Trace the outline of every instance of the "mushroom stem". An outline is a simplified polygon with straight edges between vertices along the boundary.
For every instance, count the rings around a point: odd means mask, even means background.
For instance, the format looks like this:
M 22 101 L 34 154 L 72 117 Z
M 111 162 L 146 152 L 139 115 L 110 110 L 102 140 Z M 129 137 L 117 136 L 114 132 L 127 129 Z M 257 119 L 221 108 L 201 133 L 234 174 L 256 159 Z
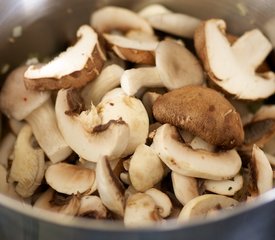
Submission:
M 68 157 L 72 152 L 71 148 L 67 144 L 64 140 L 57 126 L 57 123 L 55 115 L 54 108 L 50 100 L 45 102 L 42 106 L 33 111 L 31 114 L 27 116 L 26 120 L 31 126 L 35 137 L 41 147 L 52 162 L 55 163 L 62 161 Z
M 99 104 L 102 98 L 106 93 L 120 85 L 120 79 L 124 71 L 121 67 L 115 64 L 113 64 L 104 68 L 98 77 L 98 78 L 91 82 L 87 85 L 84 88 L 81 93 L 81 95 L 84 99 L 85 105 L 87 108 L 90 106 L 91 102 L 95 105 Z
M 134 96 L 139 90 L 146 87 L 149 88 L 158 87 L 162 87 L 164 86 L 161 80 L 158 72 L 156 68 L 157 67 L 145 67 L 147 68 L 142 68 L 126 70 L 122 76 L 121 79 L 121 86 L 125 93 L 130 96 Z
M 12 133 L 8 133 L 2 140 L 0 144 L 0 157 L 1 155 L 0 161 L 0 165 L 4 166 L 6 169 L 8 166 L 8 160 L 10 156 L 12 153 L 16 139 L 16 138 Z

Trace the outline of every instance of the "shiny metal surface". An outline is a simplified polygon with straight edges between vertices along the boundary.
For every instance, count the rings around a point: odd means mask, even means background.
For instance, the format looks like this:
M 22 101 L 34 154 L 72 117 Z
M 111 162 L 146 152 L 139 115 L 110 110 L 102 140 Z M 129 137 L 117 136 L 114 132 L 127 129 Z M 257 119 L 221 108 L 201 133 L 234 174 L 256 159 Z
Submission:
M 136 1 L 124 0 L 15 0 L 0 0 L 0 71 L 4 65 L 9 65 L 10 69 L 23 62 L 31 55 L 39 53 L 40 59 L 53 54 L 62 49 L 74 38 L 75 31 L 80 24 L 89 23 L 89 16 L 92 10 L 111 4 L 137 9 L 149 3 L 155 2 L 162 3 L 173 10 L 186 13 L 203 19 L 211 17 L 220 17 L 228 21 L 230 31 L 237 34 L 254 27 L 259 27 L 267 34 L 275 46 L 275 0 L 190 0 L 148 1 L 142 0 Z M 251 205 L 238 209 L 207 222 L 193 223 L 180 227 L 173 222 L 169 222 L 163 227 L 144 230 L 126 230 L 120 225 L 116 223 L 105 223 L 96 221 L 82 221 L 54 215 L 22 206 L 4 196 L 0 195 L 0 240 L 26 240 L 49 239 L 53 240 L 62 239 L 70 240 L 75 239 L 79 240 L 90 239 L 120 239 L 147 239 L 173 240 L 180 239 L 239 239 L 262 240 L 274 239 L 275 233 L 274 223 L 275 219 L 275 189 Z M 18 38 L 12 39 L 12 31 L 15 26 L 22 26 L 23 30 L 22 35 Z M 0 81 L 4 80 L 5 74 L 0 74 Z

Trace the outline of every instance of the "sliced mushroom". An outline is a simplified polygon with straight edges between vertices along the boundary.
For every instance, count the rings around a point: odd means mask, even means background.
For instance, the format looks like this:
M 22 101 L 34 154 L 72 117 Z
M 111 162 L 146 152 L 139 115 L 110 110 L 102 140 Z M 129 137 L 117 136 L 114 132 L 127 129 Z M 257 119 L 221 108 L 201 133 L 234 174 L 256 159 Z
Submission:
M 141 67 L 143 68 L 130 69 L 125 71 L 123 74 L 121 78 L 121 87 L 126 94 L 130 96 L 134 96 L 135 95 L 143 88 L 162 87 L 163 85 L 162 81 L 161 81 L 159 73 L 156 69 L 155 67 Z
M 242 36 L 236 42 L 232 47 L 225 36 L 226 24 L 222 19 L 211 19 L 204 22 L 197 28 L 195 36 L 195 44 L 196 50 L 204 65 L 204 67 L 210 78 L 214 83 L 225 91 L 239 99 L 255 100 L 267 98 L 275 92 L 275 74 L 272 72 L 261 73 L 259 74 L 255 72 L 257 68 L 272 49 L 271 44 L 259 30 L 255 30 Z M 249 41 L 245 39 L 250 34 L 257 37 L 248 37 Z M 250 45 L 246 46 L 242 51 L 243 45 Z M 257 51 L 255 56 L 253 51 Z M 252 50 L 254 54 L 250 54 Z
M 121 88 L 110 91 L 102 100 L 102 103 L 98 105 L 98 109 L 103 109 L 102 117 L 102 121 L 105 122 L 111 121 L 113 119 L 121 119 L 128 125 L 130 132 L 129 140 L 127 146 L 122 155 L 123 158 L 131 154 L 133 154 L 138 145 L 145 143 L 148 134 L 149 128 L 149 121 L 147 113 L 142 103 L 139 99 L 132 97 L 127 96 Z M 120 140 L 118 144 L 122 144 Z M 120 138 L 122 139 L 127 140 L 124 138 Z
M 216 147 L 208 143 L 199 137 L 194 137 L 190 143 L 190 145 L 192 148 L 192 149 L 196 150 L 200 149 L 211 152 L 214 152 L 215 148 Z
M 80 206 L 77 215 L 81 217 L 96 219 L 106 219 L 107 217 L 107 210 L 103 204 L 100 198 L 96 196 L 83 196 L 80 201 Z
M 163 124 L 157 131 L 151 146 L 156 152 L 159 156 L 162 161 L 173 171 L 186 176 L 202 178 L 216 180 L 222 180 L 229 179 L 235 176 L 239 171 L 241 167 L 241 160 L 236 150 L 229 150 L 225 152 L 216 152 L 214 153 L 203 150 L 194 150 L 190 147 L 184 143 L 180 142 L 180 137 L 175 127 L 168 124 Z
M 256 112 L 250 123 L 246 124 L 244 127 L 245 135 L 245 139 L 244 144 L 247 146 L 252 146 L 253 144 L 257 144 L 258 146 L 263 147 L 270 140 L 275 136 L 275 105 L 264 105 Z
M 275 167 L 275 156 L 270 154 L 266 152 L 264 152 L 272 168 Z
M 44 167 L 45 163 L 43 150 L 32 145 L 32 137 L 33 135 L 31 127 L 29 125 L 25 125 L 21 130 L 17 138 L 14 149 L 14 160 L 13 160 L 10 172 L 9 179 L 10 182 L 17 182 L 15 190 L 21 196 L 25 198 L 30 197 L 35 191 L 41 183 L 44 176 Z
M 13 118 L 10 118 L 9 121 L 9 126 L 13 134 L 17 136 L 20 131 L 24 125 L 25 123 L 23 121 L 19 121 Z
M 183 205 L 187 204 L 188 202 L 198 196 L 199 196 L 198 185 L 197 181 L 195 178 L 182 175 L 172 171 L 171 177 L 172 179 L 173 188 L 175 195 L 179 202 Z
M 148 227 L 148 226 L 156 224 L 157 222 L 161 220 L 161 218 L 159 215 L 157 207 L 155 202 L 153 198 L 150 196 L 146 194 L 142 193 L 138 193 L 131 195 L 127 200 L 126 206 L 125 210 L 124 223 L 126 227 L 144 227 L 144 226 Z
M 96 30 L 97 32 L 101 33 L 110 32 L 116 30 L 124 32 L 130 30 L 137 30 L 145 32 L 149 34 L 153 35 L 153 31 L 151 27 L 146 20 L 139 16 L 135 13 L 127 9 L 119 7 L 112 6 L 108 6 L 94 12 L 91 16 L 91 21 L 90 19 L 91 24 Z
M 129 31 L 124 35 L 127 37 L 127 38 L 135 40 L 142 42 L 157 42 L 158 40 L 158 39 L 155 35 L 149 34 L 145 32 L 138 30 L 131 30 Z
M 46 181 L 52 188 L 58 192 L 63 193 L 69 195 L 73 194 L 89 192 L 94 184 L 95 180 L 95 171 L 90 169 L 78 166 L 65 163 L 59 163 L 49 166 L 45 174 Z
M 204 181 L 204 185 L 205 189 L 209 191 L 214 193 L 228 196 L 232 196 L 243 187 L 243 178 L 241 174 L 237 174 L 233 179 L 221 181 L 210 180 L 206 180 Z
M 178 222 L 185 222 L 192 219 L 197 218 L 202 218 L 207 217 L 208 213 L 213 210 L 220 210 L 234 207 L 238 205 L 238 201 L 235 200 L 235 199 L 220 195 L 208 194 L 204 194 L 206 195 L 199 196 L 193 199 L 186 204 L 183 208 L 178 218 Z
M 103 35 L 105 39 L 111 47 L 112 49 L 121 59 L 140 64 L 144 64 L 153 65 L 155 64 L 155 51 L 157 47 L 158 43 L 158 41 L 146 40 L 141 41 L 141 40 L 132 39 L 128 37 L 111 34 L 105 34 Z
M 145 193 L 153 198 L 158 209 L 159 215 L 163 218 L 164 218 L 168 217 L 171 213 L 172 209 L 172 205 L 171 201 L 167 195 L 159 190 L 155 188 L 153 188 L 146 190 Z
M 27 88 L 37 90 L 51 90 L 65 88 L 79 88 L 84 86 L 98 76 L 103 66 L 105 58 L 104 53 L 103 55 L 98 42 L 98 37 L 96 32 L 92 28 L 87 25 L 83 25 L 78 29 L 77 34 L 78 39 L 75 45 L 72 46 L 48 63 L 38 67 L 34 65 L 30 66 L 25 73 L 25 78 L 24 80 Z
M 119 180 L 114 174 L 107 159 L 106 158 L 97 162 L 96 173 L 96 180 L 97 184 L 98 192 L 103 203 L 109 210 L 121 217 L 124 215 L 124 188 L 122 184 Z
M 131 182 L 130 177 L 128 172 L 121 172 L 119 177 L 122 182 L 127 185 L 131 185 Z
M 0 107 L 2 112 L 9 118 L 13 118 L 16 120 L 20 121 L 24 119 L 29 115 L 36 109 L 39 107 L 50 98 L 50 92 L 43 92 L 27 90 L 25 87 L 23 79 L 24 79 L 24 73 L 28 67 L 26 66 L 21 66 L 12 71 L 5 81 L 3 86 L 1 90 L 0 99 Z
M 140 10 L 138 14 L 142 17 L 146 19 L 152 16 L 157 15 L 168 13 L 172 13 L 171 11 L 162 5 L 160 4 L 151 4 L 145 7 L 141 10 Z
M 133 186 L 136 190 L 143 192 L 151 188 L 156 184 L 161 181 L 164 175 L 164 168 L 161 161 L 158 156 L 153 149 L 143 144 L 137 147 L 130 161 L 129 172 L 130 179 Z
M 127 147 L 129 135 L 129 126 L 122 120 L 113 115 L 106 121 L 105 120 L 105 108 L 107 104 L 101 104 L 101 108 L 91 105 L 91 110 L 83 111 L 83 102 L 78 93 L 71 90 L 60 90 L 57 96 L 55 109 L 58 125 L 61 132 L 68 145 L 81 157 L 89 161 L 95 162 L 106 157 L 110 160 L 118 159 Z M 120 140 L 124 138 L 124 142 Z
M 115 64 L 112 64 L 105 67 L 100 74 L 97 79 L 96 79 L 87 85 L 86 85 L 84 89 L 82 90 L 81 95 L 83 97 L 85 104 L 86 107 L 90 107 L 91 101 L 95 106 L 99 104 L 105 94 L 120 85 L 120 79 L 124 71 L 121 67 Z
M 273 183 L 273 172 L 269 162 L 266 156 L 262 150 L 256 145 L 255 146 L 254 144 L 252 153 L 251 164 L 252 176 L 255 182 L 258 195 L 259 194 L 261 194 L 272 189 Z
M 37 141 L 48 157 L 53 163 L 56 163 L 62 161 L 68 157 L 72 152 L 72 150 L 64 140 L 57 125 L 57 122 L 54 107 L 51 101 L 49 100 L 40 107 L 35 110 L 29 115 L 26 118 L 26 120 L 30 125 L 33 131 L 33 133 Z
M 162 123 L 168 123 L 185 130 L 198 137 L 215 146 L 219 146 L 225 149 L 230 149 L 242 144 L 244 137 L 243 126 L 239 115 L 231 104 L 219 93 L 211 89 L 199 86 L 188 86 L 183 88 L 169 92 L 159 97 L 154 104 L 153 109 L 153 113 L 156 120 Z
M 11 133 L 7 133 L 2 139 L 0 145 L 0 157 L 1 155 L 0 161 L 0 165 L 4 166 L 6 169 L 8 166 L 8 162 L 9 158 L 13 151 L 16 140 L 16 137 Z
M 131 70 L 126 71 L 123 75 L 121 79 L 121 84 L 123 89 L 126 93 L 130 95 L 134 95 L 143 87 L 159 87 L 163 86 L 171 90 L 180 88 L 185 86 L 192 85 L 202 85 L 204 80 L 204 76 L 202 68 L 199 62 L 193 54 L 188 50 L 184 47 L 178 44 L 171 41 L 163 41 L 158 44 L 156 51 L 156 67 L 154 68 Z M 151 75 L 147 76 L 148 72 Z M 173 54 L 176 52 L 178 54 Z
M 147 92 L 143 95 L 142 100 L 144 106 L 147 112 L 150 122 L 152 123 L 154 122 L 153 111 L 153 105 L 156 100 L 160 95 L 161 97 L 161 94 L 154 92 L 149 92 L 151 91 Z

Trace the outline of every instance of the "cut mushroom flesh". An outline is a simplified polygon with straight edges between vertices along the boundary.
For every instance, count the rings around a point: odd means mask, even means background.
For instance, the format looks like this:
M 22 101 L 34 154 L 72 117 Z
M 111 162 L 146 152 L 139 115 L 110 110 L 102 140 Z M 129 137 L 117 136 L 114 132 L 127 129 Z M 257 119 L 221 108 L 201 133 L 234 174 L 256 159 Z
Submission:
M 195 44 L 196 50 L 201 59 L 204 64 L 204 67 L 210 78 L 214 83 L 230 94 L 240 99 L 252 100 L 263 99 L 268 97 L 274 93 L 275 89 L 275 73 L 269 72 L 262 74 L 256 74 L 255 69 L 261 62 L 264 57 L 256 55 L 257 64 L 254 60 L 244 62 L 241 60 L 251 58 L 251 51 L 249 51 L 247 57 L 242 56 L 245 53 L 240 53 L 242 57 L 235 53 L 234 46 L 232 48 L 225 35 L 226 24 L 223 20 L 217 19 L 212 19 L 203 23 L 197 28 L 195 36 Z M 266 49 L 264 52 L 266 57 L 272 48 L 271 44 L 261 33 L 257 32 L 255 33 L 260 35 L 256 45 Z M 250 42 L 246 42 L 246 44 L 250 44 Z M 237 42 L 242 40 L 239 39 Z
M 180 174 L 188 176 L 216 180 L 222 180 L 229 179 L 235 176 L 239 171 L 241 167 L 241 160 L 236 150 L 231 150 L 224 152 L 219 152 L 215 153 L 209 152 L 202 150 L 194 150 L 185 144 L 180 142 L 180 137 L 175 127 L 168 124 L 165 124 L 158 129 L 154 138 L 153 142 L 152 147 L 157 153 L 162 161 L 172 170 Z
M 200 217 L 201 218 L 206 217 L 208 213 L 212 210 L 220 210 L 226 208 L 230 208 L 234 207 L 238 205 L 238 201 L 235 200 L 235 199 L 220 195 L 208 194 L 204 194 L 206 195 L 199 196 L 193 199 L 186 204 L 183 208 L 178 218 L 178 222 L 185 222 L 191 219 Z
M 43 90 L 52 90 L 64 88 L 78 88 L 82 87 L 98 76 L 103 66 L 105 58 L 102 54 L 102 52 L 98 43 L 98 37 L 95 31 L 87 25 L 82 25 L 77 32 L 78 41 L 75 45 L 70 47 L 64 52 L 47 64 L 40 67 L 30 66 L 25 73 L 25 84 L 28 89 Z
M 112 118 L 105 122 L 101 120 L 104 116 L 104 111 L 100 113 L 92 104 L 90 111 L 81 111 L 80 116 L 78 113 L 70 114 L 70 108 L 68 100 L 72 98 L 72 102 L 78 103 L 70 94 L 75 94 L 67 90 L 60 90 L 57 96 L 55 109 L 59 128 L 66 142 L 79 156 L 89 161 L 95 162 L 106 157 L 110 160 L 117 159 L 121 156 L 128 144 L 129 132 L 129 126 L 121 119 L 112 117 Z M 124 142 L 120 140 L 124 138 Z M 102 117 L 98 116 L 101 114 Z

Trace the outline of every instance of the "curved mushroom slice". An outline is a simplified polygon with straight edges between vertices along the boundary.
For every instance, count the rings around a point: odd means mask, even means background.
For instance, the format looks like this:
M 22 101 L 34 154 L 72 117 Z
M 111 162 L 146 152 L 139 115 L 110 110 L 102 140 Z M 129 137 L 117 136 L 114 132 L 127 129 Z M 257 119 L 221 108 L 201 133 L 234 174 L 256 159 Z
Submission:
M 63 193 L 69 195 L 73 194 L 84 193 L 90 191 L 95 181 L 95 171 L 90 169 L 65 163 L 58 163 L 53 165 L 49 166 L 45 174 L 46 181 L 52 188 L 58 192 Z
M 199 25 L 201 22 L 201 20 L 197 18 L 185 14 L 179 13 L 175 13 L 163 12 L 165 13 L 150 15 L 151 16 L 146 16 L 146 19 L 153 28 L 158 30 L 172 34 L 178 36 L 188 38 L 193 38 L 196 29 Z
M 133 186 L 136 190 L 143 192 L 151 188 L 156 184 L 161 181 L 164 175 L 164 168 L 161 161 L 158 156 L 153 149 L 143 144 L 137 147 L 130 161 L 129 172 L 130 179 Z
M 83 196 L 80 201 L 80 206 L 77 215 L 81 217 L 89 218 L 94 219 L 106 219 L 107 217 L 107 210 L 103 204 L 100 198 L 96 196 Z
M 111 64 L 111 65 L 105 67 L 100 74 L 97 79 L 86 85 L 82 91 L 81 90 L 81 95 L 84 100 L 85 104 L 86 107 L 90 106 L 91 102 L 95 105 L 95 106 L 99 104 L 105 94 L 120 85 L 120 79 L 124 71 L 121 67 L 115 64 Z
M 9 121 L 9 126 L 11 130 L 12 133 L 17 136 L 20 131 L 24 125 L 26 123 L 23 121 L 19 121 L 13 118 L 10 118 Z
M 151 4 L 145 7 L 141 10 L 140 10 L 138 14 L 142 17 L 146 19 L 152 16 L 157 15 L 168 13 L 172 13 L 171 11 L 164 6 L 160 4 Z
M 173 188 L 175 195 L 179 202 L 183 205 L 187 204 L 188 202 L 198 196 L 199 196 L 198 185 L 197 181 L 195 178 L 182 175 L 172 171 L 171 177 L 173 186 Z
M 141 67 L 143 68 L 130 69 L 125 71 L 121 77 L 121 87 L 126 94 L 130 96 L 133 96 L 137 94 L 142 88 L 146 88 L 163 87 L 163 84 L 160 78 L 160 77 L 159 73 L 155 67 Z
M 147 92 L 143 95 L 142 100 L 142 102 L 147 112 L 149 119 L 150 123 L 152 123 L 154 122 L 153 111 L 153 105 L 154 103 L 161 94 L 154 92 Z
M 256 187 L 259 195 L 260 194 L 261 194 L 272 189 L 273 183 L 273 172 L 270 164 L 265 154 L 264 153 L 258 146 L 254 145 L 253 148 L 252 154 L 251 163 L 252 176 L 256 183 Z
M 50 188 L 42 194 L 41 195 L 36 201 L 33 206 L 39 208 L 53 212 L 59 213 L 61 214 L 74 216 L 78 213 L 80 206 L 80 201 L 78 197 L 77 196 L 73 196 L 69 198 L 69 200 L 61 204 L 56 205 L 53 201 L 54 199 L 54 193 L 55 193 L 53 189 Z
M 79 156 L 89 161 L 95 162 L 106 157 L 110 160 L 118 159 L 125 150 L 128 143 L 129 133 L 129 127 L 124 121 L 112 115 L 108 121 L 104 121 L 104 114 L 106 105 L 102 104 L 101 107 L 102 111 L 98 108 L 92 105 L 90 110 L 86 111 L 83 111 L 83 103 L 75 91 L 67 90 L 60 90 L 57 96 L 55 110 L 59 128 L 66 142 Z M 124 142 L 120 140 L 124 138 Z
M 207 217 L 208 213 L 213 210 L 218 210 L 230 208 L 234 207 L 238 205 L 238 201 L 235 200 L 235 199 L 220 195 L 208 194 L 204 194 L 206 195 L 199 196 L 193 199 L 186 204 L 183 208 L 178 218 L 178 222 L 185 222 L 191 219 L 198 218 L 198 217 L 202 218 Z
M 270 140 L 275 136 L 275 105 L 265 105 L 267 106 L 262 106 L 255 114 L 250 123 L 246 124 L 244 127 L 245 135 L 245 139 L 244 144 L 247 146 L 252 146 L 253 144 L 257 144 L 258 146 L 263 147 Z
M 0 107 L 2 112 L 9 118 L 13 118 L 19 121 L 23 120 L 35 110 L 39 107 L 50 98 L 50 92 L 42 92 L 27 90 L 25 87 L 23 79 L 24 79 L 24 73 L 29 66 L 21 66 L 12 71 L 5 81 L 3 86 L 1 90 L 0 99 Z
M 103 159 L 97 162 L 96 173 L 96 179 L 98 191 L 101 199 L 103 203 L 108 209 L 116 214 L 121 217 L 124 215 L 124 188 L 122 184 L 119 180 L 114 174 L 107 159 Z
M 3 137 L 0 144 L 0 157 L 1 155 L 0 161 L 0 165 L 4 166 L 6 169 L 8 166 L 8 162 L 9 158 L 13 151 L 16 140 L 16 137 L 11 133 L 9 133 Z
M 128 31 L 125 35 L 128 39 L 131 39 L 136 40 L 142 42 L 157 42 L 158 40 L 157 36 L 149 34 L 148 33 L 137 30 L 132 30 Z
M 44 165 L 45 167 L 44 153 L 42 149 L 34 147 L 32 144 L 32 130 L 29 125 L 25 125 L 21 130 L 17 138 L 14 149 L 14 160 L 13 160 L 10 172 L 9 179 L 10 182 L 17 182 L 15 190 L 21 196 L 25 198 L 30 197 L 35 191 L 40 184 L 44 176 Z
M 138 145 L 145 143 L 148 135 L 149 127 L 149 121 L 147 113 L 145 108 L 140 100 L 133 97 L 126 96 L 122 89 L 119 88 L 109 92 L 102 100 L 102 103 L 98 105 L 98 109 L 103 109 L 102 120 L 103 122 L 107 122 L 113 119 L 121 119 L 128 125 L 130 132 L 129 140 L 127 146 L 122 155 L 122 157 L 126 157 L 134 152 Z M 119 144 L 122 144 L 119 139 Z
M 153 140 L 152 148 L 156 151 L 162 161 L 173 171 L 186 176 L 202 178 L 216 180 L 222 180 L 229 179 L 235 176 L 239 171 L 241 167 L 241 160 L 238 154 L 235 150 L 231 150 L 224 152 L 219 152 L 215 153 L 209 152 L 202 150 L 194 150 L 184 143 L 180 142 L 180 137 L 175 127 L 168 124 L 159 127 Z
M 161 218 L 158 212 L 156 203 L 152 197 L 146 194 L 142 193 L 137 193 L 132 195 L 127 199 L 126 206 L 125 210 L 124 223 L 126 227 L 141 227 L 153 225 L 162 219 Z
M 153 30 L 146 20 L 145 20 L 134 12 L 124 8 L 112 6 L 108 6 L 94 12 L 91 16 L 91 20 L 90 20 L 92 27 L 94 27 L 95 28 L 97 32 L 101 33 L 110 32 L 114 30 L 116 30 L 124 32 L 128 30 L 133 30 L 131 29 L 142 31 L 147 33 L 153 35 Z
M 243 187 L 243 180 L 244 182 L 242 175 L 238 174 L 231 180 L 218 181 L 212 180 L 206 180 L 204 181 L 204 185 L 205 189 L 211 192 L 219 194 L 228 196 L 232 196 Z
M 153 65 L 155 64 L 155 51 L 157 47 L 158 43 L 158 41 L 148 41 L 144 40 L 142 41 L 128 38 L 123 36 L 108 34 L 103 34 L 103 35 L 106 40 L 111 46 L 112 49 L 121 59 L 140 64 L 144 64 Z
M 83 25 L 78 29 L 77 34 L 78 39 L 75 45 L 70 47 L 64 52 L 45 65 L 37 67 L 34 65 L 30 66 L 25 73 L 25 84 L 28 89 L 41 90 L 51 90 L 65 88 L 79 88 L 84 86 L 98 76 L 104 64 L 105 58 L 104 54 L 102 52 L 98 43 L 98 37 L 95 31 L 87 25 Z
M 172 209 L 172 205 L 171 201 L 167 195 L 159 190 L 155 188 L 153 188 L 146 190 L 145 193 L 153 198 L 158 209 L 159 215 L 163 218 L 164 218 L 168 217 L 171 213 Z
M 226 24 L 223 20 L 217 19 L 211 19 L 203 23 L 197 28 L 195 36 L 195 47 L 198 54 L 204 64 L 204 67 L 211 80 L 225 91 L 235 96 L 236 98 L 241 99 L 254 100 L 267 98 L 275 92 L 275 75 L 273 72 L 269 72 L 258 74 L 255 72 L 257 67 L 272 49 L 271 43 L 258 31 L 254 31 L 257 35 L 257 41 L 246 42 L 245 45 L 251 45 L 251 50 L 255 45 L 260 46 L 260 49 L 255 56 L 251 53 L 250 48 L 246 47 L 247 51 L 241 51 L 240 48 L 245 42 L 242 38 L 246 38 L 248 35 L 244 35 L 236 42 L 235 50 L 230 44 L 225 36 Z M 251 60 L 246 61 L 248 58 Z
M 196 150 L 200 149 L 210 152 L 214 152 L 215 148 L 216 147 L 208 143 L 202 139 L 198 137 L 194 137 L 190 143 L 190 145 L 192 148 L 192 149 Z
M 50 99 L 41 106 L 35 110 L 29 115 L 26 117 L 26 121 L 30 124 L 34 135 L 41 148 L 43 149 L 45 153 L 52 162 L 55 163 L 65 160 L 72 152 L 72 150 L 65 141 L 59 130 L 53 104 Z
M 189 86 L 169 92 L 159 97 L 153 105 L 153 113 L 156 120 L 162 123 L 168 123 L 180 128 L 188 131 L 192 134 L 201 138 L 210 144 L 221 147 L 224 149 L 231 149 L 242 144 L 244 137 L 243 126 L 239 115 L 231 104 L 219 93 L 209 88 L 198 86 Z

